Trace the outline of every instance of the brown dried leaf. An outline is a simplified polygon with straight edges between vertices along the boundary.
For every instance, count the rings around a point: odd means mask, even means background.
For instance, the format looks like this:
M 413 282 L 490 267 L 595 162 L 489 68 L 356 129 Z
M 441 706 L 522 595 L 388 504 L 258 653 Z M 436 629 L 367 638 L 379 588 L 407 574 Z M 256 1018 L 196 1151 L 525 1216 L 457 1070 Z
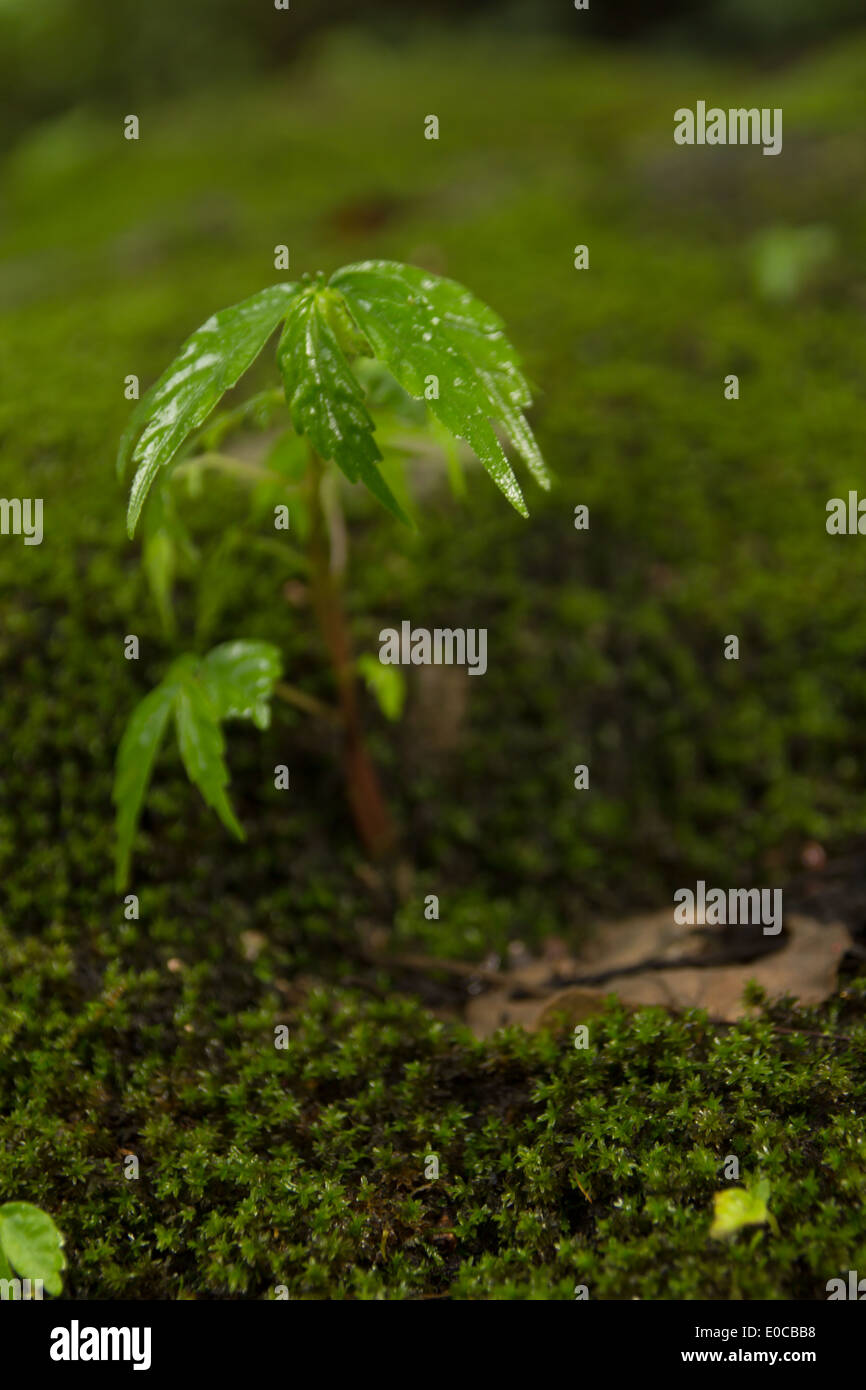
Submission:
M 835 991 L 838 966 L 851 941 L 842 923 L 826 924 L 804 916 L 786 917 L 786 936 L 782 948 L 756 960 L 721 965 L 652 969 L 608 979 L 597 985 L 559 985 L 560 979 L 633 966 L 646 959 L 672 959 L 694 954 L 697 960 L 708 943 L 673 923 L 671 909 L 654 914 L 601 925 L 578 959 L 557 959 L 554 971 L 550 960 L 536 960 L 502 974 L 502 982 L 470 1002 L 466 1009 L 466 1021 L 478 1037 L 486 1037 L 507 1024 L 518 1024 L 529 1030 L 554 1026 L 561 1015 L 571 1027 L 602 1011 L 607 997 L 613 995 L 628 1008 L 662 1006 L 674 1012 L 697 1006 L 717 1020 L 733 1021 L 747 1013 L 742 997 L 748 981 L 756 981 L 772 999 L 789 993 L 803 1004 L 818 1004 Z

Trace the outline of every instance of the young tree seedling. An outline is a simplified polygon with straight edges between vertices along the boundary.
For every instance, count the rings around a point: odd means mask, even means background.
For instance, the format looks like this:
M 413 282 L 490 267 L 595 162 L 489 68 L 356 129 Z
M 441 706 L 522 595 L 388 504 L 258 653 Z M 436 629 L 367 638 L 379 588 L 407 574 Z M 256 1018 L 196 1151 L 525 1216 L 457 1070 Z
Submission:
M 317 617 L 333 667 L 344 739 L 344 768 L 349 802 L 363 843 L 375 855 L 393 843 L 393 829 L 363 737 L 354 660 L 340 593 L 337 476 L 364 485 L 395 518 L 408 524 L 407 508 L 388 481 L 371 414 L 393 394 L 430 417 L 427 432 L 450 443 L 450 467 L 457 466 L 453 439 L 465 441 L 514 508 L 526 517 L 523 496 L 496 429 L 504 436 L 545 490 L 550 478 L 523 411 L 531 404 L 530 392 L 500 318 L 462 286 L 413 266 L 375 259 L 343 268 L 331 276 L 274 285 L 213 315 L 189 338 L 174 361 L 138 402 L 119 445 L 118 472 L 136 463 L 128 504 L 127 527 L 132 538 L 144 511 L 144 564 L 165 624 L 171 629 L 170 584 L 179 552 L 194 553 L 178 518 L 170 482 L 184 475 L 198 483 L 209 469 L 295 487 L 304 503 L 307 552 L 303 560 Z M 263 641 L 223 643 L 202 657 L 187 652 L 173 661 L 163 680 L 133 711 L 118 750 L 114 790 L 117 813 L 116 880 L 125 887 L 140 812 L 164 730 L 173 714 L 181 759 L 191 780 L 233 835 L 244 837 L 228 797 L 222 722 L 249 717 L 261 729 L 268 725 L 270 700 L 275 691 L 302 708 L 315 709 L 318 701 L 280 683 L 281 662 L 277 647 Z M 275 446 L 272 467 L 257 467 L 218 452 L 228 433 L 252 421 L 269 422 L 280 405 L 288 411 L 293 433 Z M 226 392 L 235 386 L 279 327 L 276 357 L 282 389 L 263 392 L 202 427 Z M 367 669 L 368 682 L 390 716 L 399 707 L 399 693 Z M 305 448 L 300 468 L 296 447 Z

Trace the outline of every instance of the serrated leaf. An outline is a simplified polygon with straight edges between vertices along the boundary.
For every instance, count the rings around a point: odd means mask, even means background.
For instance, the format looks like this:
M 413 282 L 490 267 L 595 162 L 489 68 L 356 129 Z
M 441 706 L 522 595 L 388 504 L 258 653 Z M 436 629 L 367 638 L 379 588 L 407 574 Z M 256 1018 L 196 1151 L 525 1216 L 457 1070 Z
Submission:
M 711 1238 L 724 1239 L 746 1226 L 769 1223 L 778 1232 L 778 1227 L 767 1207 L 770 1190 L 769 1182 L 762 1180 L 749 1189 L 737 1188 L 729 1189 L 714 1195 L 714 1220 L 709 1233 Z
M 383 505 L 407 525 L 408 520 L 376 467 L 381 455 L 373 436 L 374 424 L 367 410 L 363 392 L 348 363 L 328 313 L 328 291 L 310 289 L 297 297 L 288 315 L 276 354 L 285 384 L 286 398 L 296 431 L 305 435 L 321 459 L 334 462 L 351 482 L 362 481 Z
M 278 648 L 266 642 L 241 640 L 224 643 L 214 648 L 203 661 L 201 669 L 202 680 L 220 719 L 243 717 L 250 718 L 260 730 L 266 729 L 270 722 L 269 701 L 281 672 L 281 658 Z
M 49 1294 L 58 1295 L 62 1292 L 61 1272 L 66 1264 L 62 1248 L 63 1238 L 49 1215 L 30 1202 L 9 1202 L 0 1207 L 0 1245 L 6 1258 L 21 1279 L 41 1279 Z
M 436 315 L 454 338 L 483 381 L 493 410 L 491 416 L 502 424 L 518 454 L 523 458 L 538 483 L 546 490 L 550 488 L 550 477 L 536 441 L 522 411 L 532 403 L 530 388 L 520 368 L 516 351 L 506 336 L 504 323 L 489 307 L 456 281 L 431 275 L 416 267 L 403 265 L 404 278 L 431 303 Z
M 125 885 L 134 836 L 141 807 L 168 716 L 173 710 L 180 753 L 187 775 L 228 829 L 241 840 L 245 837 L 226 793 L 229 778 L 220 721 L 227 718 L 250 717 L 259 728 L 267 727 L 269 716 L 268 701 L 280 672 L 280 655 L 269 643 L 239 641 L 218 646 L 204 659 L 188 653 L 179 656 L 170 666 L 162 682 L 141 701 L 132 714 L 118 749 L 114 791 L 117 815 L 116 881 L 119 890 Z
M 330 282 L 341 294 L 379 359 L 385 363 L 402 387 L 417 399 L 424 398 L 431 376 L 438 381 L 438 396 L 426 400 L 431 411 L 451 433 L 466 440 L 512 505 L 524 516 L 528 515 L 520 487 L 490 422 L 495 419 L 503 425 L 539 480 L 547 481 L 547 473 L 520 407 L 529 403 L 529 391 L 497 315 L 456 283 L 392 261 L 369 261 L 337 271 Z
M 113 791 L 113 800 L 117 809 L 116 822 L 115 877 L 118 891 L 122 890 L 127 881 L 132 847 L 144 798 L 174 698 L 174 685 L 163 683 L 147 694 L 130 716 L 118 750 Z
M 138 405 L 121 442 L 118 466 L 122 469 L 124 455 L 138 425 L 147 418 L 133 455 L 139 466 L 132 483 L 127 519 L 128 532 L 132 537 L 143 504 L 157 471 L 170 462 L 192 431 L 204 421 L 227 390 L 231 388 L 252 363 L 298 293 L 297 285 L 281 284 L 270 287 L 211 316 L 184 344 L 179 354 Z
M 174 702 L 175 723 L 181 757 L 188 776 L 200 791 L 206 803 L 215 811 L 226 827 L 240 840 L 244 839 L 244 832 L 234 813 L 226 792 L 229 781 L 229 775 L 224 756 L 225 747 L 217 710 L 204 684 L 190 672 L 183 677 L 176 691 Z
M 386 449 L 384 456 L 379 466 L 383 477 L 409 520 L 414 523 L 414 506 L 413 499 L 408 486 L 406 462 L 404 454 L 397 448 Z
M 142 427 L 150 414 L 151 406 L 159 383 L 155 382 L 141 395 L 132 412 L 120 438 L 116 460 L 116 473 L 119 480 L 125 476 L 134 444 Z

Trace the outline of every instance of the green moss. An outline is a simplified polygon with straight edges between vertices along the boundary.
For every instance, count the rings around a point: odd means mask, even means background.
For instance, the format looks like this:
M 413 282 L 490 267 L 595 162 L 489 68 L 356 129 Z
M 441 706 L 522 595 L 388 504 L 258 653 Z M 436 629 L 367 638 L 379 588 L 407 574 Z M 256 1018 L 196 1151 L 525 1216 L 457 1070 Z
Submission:
M 399 998 L 375 1003 L 337 986 L 312 993 L 300 1010 L 287 1009 L 269 982 L 250 980 L 232 1016 L 212 1000 L 225 992 L 225 964 L 189 967 L 178 973 L 107 969 L 95 991 L 76 985 L 67 947 L 21 947 L 6 939 L 1 1097 L 6 1117 L 0 1184 L 49 1209 L 66 1234 L 73 1297 L 271 1297 L 280 1283 L 295 1297 L 563 1297 L 583 1282 L 597 1298 L 819 1298 L 829 1277 L 866 1256 L 866 1218 L 858 1198 L 866 1173 L 866 1142 L 847 1117 L 866 1102 L 866 986 L 852 987 L 845 1002 L 824 1013 L 778 1009 L 774 1016 L 719 1032 L 696 1012 L 675 1020 L 654 1009 L 630 1017 L 614 1008 L 592 1025 L 589 1048 L 576 1051 L 570 1035 L 530 1037 L 512 1029 L 484 1047 Z M 739 1233 L 722 1258 L 708 1233 L 724 1160 L 737 1155 L 743 1180 L 756 1173 L 769 1180 L 778 1237 L 765 1228 Z M 277 1022 L 290 1027 L 289 1049 L 273 1046 Z M 124 1154 L 140 1160 L 137 1180 L 124 1178 Z M 439 1179 L 426 1181 L 425 1160 L 439 1158 Z

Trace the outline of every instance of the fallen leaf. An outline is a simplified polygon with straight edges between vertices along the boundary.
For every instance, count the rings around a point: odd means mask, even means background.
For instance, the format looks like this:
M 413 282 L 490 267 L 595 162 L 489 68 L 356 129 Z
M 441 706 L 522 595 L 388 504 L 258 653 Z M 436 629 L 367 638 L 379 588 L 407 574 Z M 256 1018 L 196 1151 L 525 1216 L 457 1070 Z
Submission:
M 842 923 L 825 923 L 796 914 L 785 919 L 786 934 L 779 949 L 757 959 L 714 965 L 697 964 L 705 952 L 718 950 L 714 941 L 675 924 L 670 908 L 658 913 L 602 924 L 578 956 L 536 959 L 501 973 L 501 978 L 465 1006 L 465 1021 L 478 1037 L 488 1037 L 500 1027 L 517 1024 L 530 1031 L 555 1026 L 559 1015 L 571 1026 L 602 1012 L 607 998 L 613 994 L 626 1008 L 661 1006 L 675 1012 L 698 1007 L 719 1021 L 734 1021 L 750 1012 L 742 997 L 748 982 L 755 981 L 771 999 L 790 994 L 802 1004 L 819 1004 L 835 991 L 839 961 L 851 945 L 848 931 Z M 696 965 L 634 970 L 645 960 L 664 961 L 694 956 Z M 570 985 L 569 978 L 606 973 L 605 981 Z
M 727 965 L 648 971 L 608 982 L 606 988 L 615 992 L 624 1003 L 640 1006 L 659 1004 L 674 1010 L 701 1008 L 717 1019 L 734 1021 L 750 1012 L 742 997 L 748 981 L 755 980 L 771 999 L 790 994 L 802 1004 L 818 1004 L 834 992 L 839 962 L 851 943 L 849 933 L 842 923 L 824 924 L 808 917 L 792 916 L 785 920 L 788 932 L 786 943 L 779 951 L 750 962 Z M 592 968 L 608 968 L 595 960 Z M 661 937 L 667 941 L 667 928 L 662 928 Z

